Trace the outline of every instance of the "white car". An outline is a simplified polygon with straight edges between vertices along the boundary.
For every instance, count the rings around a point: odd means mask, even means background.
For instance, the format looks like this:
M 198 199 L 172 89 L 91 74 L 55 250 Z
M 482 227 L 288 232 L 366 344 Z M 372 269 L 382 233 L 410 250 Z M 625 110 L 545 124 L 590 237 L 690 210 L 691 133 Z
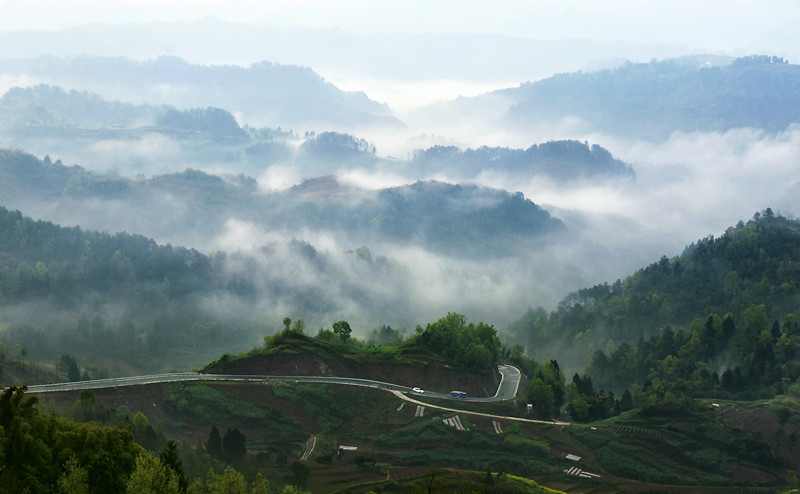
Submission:
M 418 387 L 414 387 L 413 389 L 412 387 L 412 391 L 416 393 L 424 393 L 424 390 Z

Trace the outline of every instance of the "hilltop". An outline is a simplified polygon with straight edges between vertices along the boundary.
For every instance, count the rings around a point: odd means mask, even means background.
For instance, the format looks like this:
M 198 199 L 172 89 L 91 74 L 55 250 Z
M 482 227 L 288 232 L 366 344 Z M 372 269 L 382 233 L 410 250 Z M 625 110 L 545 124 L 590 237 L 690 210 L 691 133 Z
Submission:
M 398 348 L 375 348 L 371 351 L 336 344 L 289 331 L 275 336 L 266 352 L 257 351 L 237 357 L 225 356 L 203 368 L 202 373 L 215 374 L 234 374 L 251 375 L 352 377 L 379 381 L 411 387 L 417 386 L 445 394 L 454 389 L 462 390 L 475 397 L 493 396 L 499 382 L 499 375 L 494 367 L 487 372 L 469 371 L 433 353 L 405 350 Z
M 330 329 L 320 329 L 314 338 L 303 335 L 304 321 L 298 319 L 292 327 L 290 318 L 284 319 L 284 330 L 265 338 L 265 345 L 234 357 L 226 354 L 203 369 L 204 373 L 215 373 L 357 377 L 409 386 L 434 386 L 442 393 L 461 388 L 474 396 L 494 396 L 500 377 L 496 367 L 501 358 L 501 344 L 493 326 L 481 322 L 468 324 L 464 314 L 449 313 L 444 317 L 423 327 L 418 326 L 413 334 L 406 336 L 386 326 L 374 330 L 365 342 L 350 336 L 352 330 L 346 321 L 336 321 Z

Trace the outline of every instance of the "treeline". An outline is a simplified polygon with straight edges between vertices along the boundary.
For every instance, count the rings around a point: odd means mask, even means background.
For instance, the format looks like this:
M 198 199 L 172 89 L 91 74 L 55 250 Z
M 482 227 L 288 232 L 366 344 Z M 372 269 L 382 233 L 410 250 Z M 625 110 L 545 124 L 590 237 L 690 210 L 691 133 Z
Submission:
M 681 256 L 670 259 L 665 257 L 622 281 L 600 285 L 569 294 L 551 314 L 539 308 L 511 326 L 511 334 L 537 348 L 537 354 L 549 352 L 568 362 L 573 369 L 586 369 L 583 376 L 576 372 L 571 383 L 566 383 L 556 360 L 534 369 L 530 394 L 537 413 L 546 418 L 566 412 L 576 421 L 597 420 L 637 407 L 642 413 L 680 413 L 688 404 L 680 399 L 707 397 L 746 399 L 769 397 L 788 392 L 788 386 L 800 376 L 797 356 L 800 349 L 800 326 L 796 310 L 800 303 L 800 222 L 776 215 L 768 209 L 730 228 L 719 238 L 709 237 L 689 246 Z M 573 351 L 582 346 L 590 348 L 587 353 Z M 520 345 L 513 354 L 523 353 Z
M 721 317 L 716 314 L 694 320 L 688 329 L 667 326 L 649 338 L 641 338 L 634 344 L 623 343 L 610 354 L 598 349 L 588 364 L 583 378 L 576 372 L 571 385 L 566 385 L 567 404 L 565 409 L 575 421 L 582 422 L 606 418 L 636 407 L 641 415 L 683 415 L 698 405 L 691 398 L 712 398 L 749 400 L 772 397 L 790 392 L 790 387 L 800 376 L 800 363 L 796 360 L 800 347 L 800 327 L 794 314 L 786 314 L 782 320 L 770 320 L 763 304 L 745 309 L 738 326 L 730 314 Z M 600 388 L 624 390 L 621 399 L 615 400 L 613 391 L 595 393 L 595 384 Z M 542 397 L 541 384 L 532 393 L 532 397 Z M 556 399 L 553 415 L 557 413 L 559 403 Z M 557 380 L 552 389 L 558 390 Z
M 521 172 L 544 175 L 559 182 L 566 182 L 579 178 L 623 178 L 632 179 L 636 176 L 631 166 L 613 157 L 609 151 L 596 144 L 590 146 L 587 142 L 572 140 L 559 140 L 533 145 L 526 149 L 499 147 L 492 148 L 485 146 L 475 149 L 470 148 L 463 150 L 454 146 L 443 146 L 439 145 L 423 150 L 416 150 L 410 165 L 429 171 L 441 171 L 456 166 L 461 173 L 468 171 L 476 174 L 488 169 L 493 169 L 507 173 L 516 173 Z
M 283 320 L 284 328 L 281 332 L 265 337 L 264 348 L 257 348 L 240 356 L 250 356 L 265 350 L 282 348 L 295 353 L 299 347 L 304 347 L 306 351 L 340 356 L 349 353 L 381 353 L 390 355 L 407 354 L 433 354 L 445 360 L 447 364 L 478 372 L 489 372 L 507 355 L 493 326 L 483 323 L 468 323 L 465 315 L 457 313 L 449 313 L 444 317 L 423 327 L 417 325 L 415 332 L 406 336 L 405 330 L 382 326 L 371 331 L 365 341 L 351 336 L 352 329 L 347 321 L 337 321 L 332 324 L 332 329 L 320 328 L 313 338 L 305 336 L 305 322 L 301 319 L 294 321 L 287 317 Z M 206 369 L 234 357 L 224 354 L 220 359 L 207 365 Z M 312 340 L 322 343 L 322 346 L 307 345 Z

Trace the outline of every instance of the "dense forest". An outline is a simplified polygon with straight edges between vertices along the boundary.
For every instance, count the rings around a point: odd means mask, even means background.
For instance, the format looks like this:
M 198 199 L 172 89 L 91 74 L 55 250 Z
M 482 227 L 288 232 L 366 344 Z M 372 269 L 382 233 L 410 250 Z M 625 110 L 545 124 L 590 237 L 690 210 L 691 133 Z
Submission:
M 76 356 L 80 356 L 78 377 L 104 377 L 110 373 L 167 369 L 200 365 L 218 354 L 219 349 L 234 350 L 278 329 L 279 323 L 268 307 L 295 307 L 311 324 L 330 325 L 324 319 L 346 301 L 360 304 L 375 314 L 402 321 L 408 302 L 389 293 L 374 293 L 364 286 L 365 280 L 398 283 L 408 274 L 392 260 L 372 254 L 365 246 L 344 254 L 344 265 L 305 242 L 293 240 L 283 244 L 266 244 L 252 254 L 216 252 L 208 256 L 195 250 L 159 244 L 140 235 L 99 233 L 28 218 L 21 213 L 0 208 L 0 305 L 2 317 L 0 357 L 6 364 L 3 382 L 14 383 L 17 379 L 58 380 L 71 376 Z M 470 353 L 473 327 L 455 323 L 433 326 L 422 335 L 458 332 L 463 348 L 445 352 L 452 357 L 483 369 L 497 358 L 497 344 L 485 341 L 484 326 L 478 325 L 474 339 L 489 350 Z M 314 270 L 316 281 L 330 278 L 338 290 L 330 293 L 316 282 L 298 282 L 296 270 Z M 55 372 L 41 372 L 33 363 L 56 361 Z M 270 259 L 291 260 L 294 270 L 287 271 Z M 441 351 L 438 335 L 429 337 L 434 351 Z M 38 377 L 25 371 L 25 364 L 30 362 Z M 391 330 L 378 339 L 387 340 Z
M 244 329 L 232 321 L 223 330 L 219 321 L 197 309 L 200 298 L 224 286 L 226 282 L 214 260 L 194 250 L 160 245 L 141 236 L 122 234 L 113 235 L 57 226 L 47 222 L 31 220 L 18 212 L 0 209 L 0 253 L 0 306 L 3 310 L 3 359 L 24 361 L 26 357 L 40 361 L 71 354 L 91 355 L 92 366 L 103 358 L 118 358 L 117 366 L 125 362 L 137 368 L 148 368 L 171 349 L 196 347 L 196 338 L 202 334 L 204 345 L 222 344 L 223 338 L 241 339 Z M 95 371 L 91 376 L 102 377 L 104 372 Z M 13 376 L 5 376 L 5 381 L 14 382 Z
M 585 368 L 585 376 L 575 373 L 572 383 L 590 398 L 598 396 L 595 390 L 631 391 L 625 388 L 639 389 L 639 400 L 709 396 L 749 398 L 771 396 L 784 393 L 800 374 L 796 356 L 800 346 L 800 329 L 797 322 L 800 297 L 797 284 L 800 255 L 800 222 L 777 215 L 767 209 L 746 223 L 741 222 L 718 238 L 708 237 L 688 246 L 682 255 L 670 259 L 665 257 L 623 280 L 577 291 L 567 296 L 554 311 L 532 310 L 508 329 L 512 337 L 525 343 L 537 358 L 558 355 L 561 364 L 579 371 Z

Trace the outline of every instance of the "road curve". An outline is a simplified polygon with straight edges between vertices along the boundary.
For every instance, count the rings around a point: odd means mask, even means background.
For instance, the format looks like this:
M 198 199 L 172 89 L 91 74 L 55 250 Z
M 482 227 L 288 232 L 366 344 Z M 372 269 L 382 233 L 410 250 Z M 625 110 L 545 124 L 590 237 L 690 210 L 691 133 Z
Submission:
M 546 424 L 557 425 L 561 426 L 572 425 L 568 422 L 546 420 L 530 419 L 518 417 L 497 415 L 451 408 L 435 405 L 425 402 L 420 401 L 401 392 L 397 391 L 392 391 L 395 395 L 404 400 L 418 405 L 456 413 L 487 417 L 520 422 Z

